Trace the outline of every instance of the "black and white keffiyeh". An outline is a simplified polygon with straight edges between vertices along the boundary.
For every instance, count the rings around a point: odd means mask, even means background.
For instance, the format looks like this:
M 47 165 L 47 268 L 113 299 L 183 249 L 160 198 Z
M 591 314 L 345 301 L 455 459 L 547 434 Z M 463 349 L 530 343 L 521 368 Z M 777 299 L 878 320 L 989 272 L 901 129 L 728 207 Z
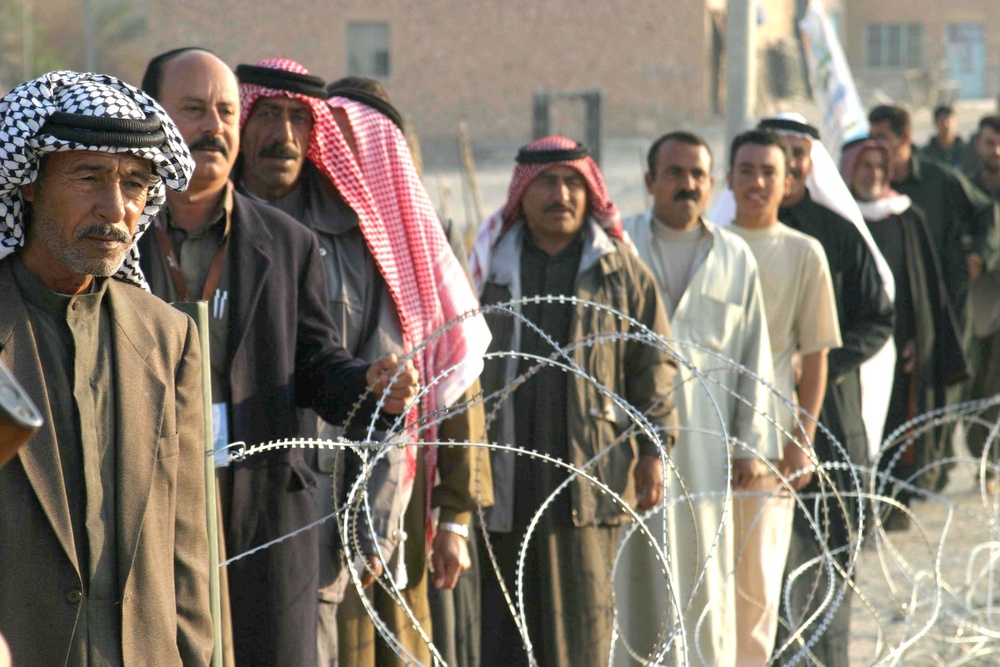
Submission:
M 71 150 L 86 150 L 111 153 L 128 153 L 151 161 L 153 177 L 148 188 L 146 204 L 134 234 L 132 247 L 116 277 L 144 288 L 146 284 L 139 267 L 137 241 L 165 201 L 165 186 L 177 191 L 185 190 L 194 168 L 194 161 L 178 129 L 160 105 L 138 89 L 110 75 L 64 71 L 51 72 L 15 88 L 0 100 L 0 259 L 24 244 L 23 204 L 20 187 L 36 180 L 41 157 L 48 153 Z M 52 117 L 61 118 L 69 114 L 98 118 L 131 119 L 141 126 L 146 119 L 159 120 L 157 133 L 146 133 L 146 137 L 163 137 L 154 145 L 149 141 L 113 141 L 110 137 L 129 139 L 124 134 L 74 129 L 71 133 L 56 132 Z M 110 139 L 101 141 L 102 134 Z M 65 136 L 58 139 L 53 133 Z

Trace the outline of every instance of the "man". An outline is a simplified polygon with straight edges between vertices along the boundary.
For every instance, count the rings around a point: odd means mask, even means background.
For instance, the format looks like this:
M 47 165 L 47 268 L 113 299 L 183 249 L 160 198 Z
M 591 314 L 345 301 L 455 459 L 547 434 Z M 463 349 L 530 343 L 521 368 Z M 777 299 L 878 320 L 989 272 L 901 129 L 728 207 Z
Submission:
M 828 349 L 841 346 L 829 269 L 820 242 L 779 222 L 778 210 L 791 185 L 790 159 L 781 138 L 771 130 L 755 130 L 736 136 L 731 147 L 728 185 L 734 196 L 736 211 L 733 230 L 746 241 L 758 262 L 774 367 L 774 384 L 780 396 L 799 405 L 794 409 L 776 405 L 775 416 L 786 457 L 782 471 L 796 491 L 806 487 L 812 476 L 808 453 L 816 436 L 816 417 L 823 403 L 827 385 Z M 774 642 L 782 580 L 791 534 L 792 504 L 775 500 L 761 515 L 744 519 L 774 526 L 770 542 L 762 542 L 759 572 L 771 580 L 760 596 L 768 614 L 760 622 L 771 634 L 759 637 Z M 771 653 L 754 646 L 754 652 L 745 655 L 741 649 L 739 664 L 766 665 Z M 805 604 L 795 596 L 793 610 L 801 620 Z M 750 586 L 753 580 L 737 571 L 737 584 Z M 801 374 L 797 379 L 792 356 L 801 356 Z M 753 609 L 747 604 L 739 612 Z
M 898 353 L 888 414 L 882 437 L 886 439 L 905 423 L 921 414 L 944 406 L 945 388 L 966 378 L 967 372 L 960 336 L 940 273 L 940 264 L 923 215 L 907 196 L 896 193 L 890 186 L 892 171 L 889 149 L 879 141 L 859 140 L 845 146 L 841 160 L 841 173 L 857 201 L 866 223 L 892 271 L 896 289 L 894 339 Z M 878 469 L 902 480 L 910 480 L 916 472 L 934 464 L 941 456 L 931 431 L 925 431 L 917 443 L 900 442 L 880 452 Z M 906 513 L 888 509 L 882 525 L 889 529 L 902 529 L 909 525 Z M 912 494 L 907 490 L 895 494 L 898 501 L 908 504 Z M 904 446 L 902 457 L 892 470 L 885 467 Z M 892 487 L 878 484 L 889 493 Z
M 471 399 L 490 335 L 482 315 L 468 317 L 432 337 L 460 314 L 479 307 L 472 289 L 446 237 L 415 169 L 401 129 L 402 117 L 388 102 L 352 87 L 339 90 L 328 100 L 324 84 L 297 63 L 280 58 L 237 67 L 243 104 L 242 127 L 243 148 L 235 179 L 246 193 L 286 212 L 317 233 L 324 254 L 330 311 L 345 333 L 346 347 L 363 358 L 418 349 L 414 362 L 422 376 L 437 382 L 410 417 L 434 415 L 460 401 Z M 469 561 L 465 540 L 475 504 L 468 448 L 411 448 L 390 448 L 387 458 L 400 475 L 388 488 L 374 488 L 373 518 L 380 545 L 364 553 L 376 574 L 405 535 L 411 536 L 410 546 L 393 562 L 405 600 L 429 636 L 428 579 L 425 547 L 430 549 L 435 586 L 452 588 Z M 375 628 L 352 586 L 339 613 L 340 647 L 334 645 L 336 608 L 348 583 L 338 536 L 330 532 L 320 560 L 325 567 L 320 593 L 322 655 L 354 666 L 376 662 Z M 376 590 L 377 611 L 410 654 L 429 664 L 430 650 L 395 599 Z M 473 429 L 483 433 L 481 406 L 441 422 L 441 437 L 469 441 Z M 437 421 L 410 432 L 410 440 L 438 441 Z M 318 500 L 328 513 L 334 510 L 331 492 L 321 486 Z M 377 643 L 380 664 L 396 657 L 387 643 Z M 431 520 L 431 506 L 440 507 L 436 527 Z M 354 439 L 365 437 L 362 428 L 347 432 Z
M 937 132 L 922 149 L 921 154 L 925 159 L 938 161 L 955 168 L 960 168 L 966 152 L 966 144 L 961 137 L 957 135 L 957 121 L 954 109 L 951 105 L 938 105 L 933 112 L 933 119 Z
M 759 641 L 753 639 L 759 620 L 748 615 L 767 609 L 756 592 L 767 587 L 761 571 L 753 574 L 739 597 L 732 574 L 740 550 L 740 570 L 760 565 L 759 549 L 739 547 L 745 540 L 734 540 L 733 507 L 725 483 L 730 478 L 734 490 L 773 491 L 777 481 L 757 457 L 778 460 L 781 456 L 766 420 L 770 402 L 763 382 L 772 383 L 772 363 L 756 263 L 746 243 L 702 218 L 713 188 L 711 152 L 703 138 L 686 132 L 673 132 L 658 139 L 649 150 L 646 186 L 654 201 L 651 210 L 623 220 L 624 227 L 657 280 L 679 354 L 705 375 L 693 378 L 691 369 L 682 366 L 675 403 L 679 421 L 689 432 L 671 453 L 679 480 L 668 485 L 673 507 L 668 521 L 669 539 L 665 541 L 657 517 L 647 518 L 656 540 L 670 552 L 674 590 L 683 608 L 688 661 L 700 654 L 708 664 L 723 665 L 765 663 L 773 645 L 777 608 L 775 603 Z M 638 533 L 627 546 L 617 570 L 622 581 L 618 588 L 620 632 L 630 647 L 652 658 L 658 654 L 657 641 L 669 616 L 671 592 L 660 574 L 663 567 Z M 755 374 L 737 373 L 735 365 L 716 371 L 728 358 Z M 783 568 L 778 568 L 772 598 L 777 602 Z M 746 446 L 729 450 L 726 435 Z M 693 516 L 682 497 L 695 497 Z M 628 652 L 619 648 L 617 654 L 631 662 Z M 684 657 L 675 641 L 675 653 L 682 662 Z M 706 562 L 709 570 L 697 581 Z
M 376 79 L 348 76 L 327 85 L 328 104 L 352 151 L 360 160 L 370 178 L 378 179 L 380 171 L 391 171 L 393 162 L 409 162 L 404 155 L 394 161 L 385 158 L 403 151 L 396 135 L 397 129 L 403 132 L 413 164 L 412 178 L 407 179 L 404 191 L 412 188 L 423 198 L 424 190 L 420 176 L 419 141 L 400 113 L 392 104 L 384 85 Z M 480 641 L 481 597 L 476 530 L 470 526 L 466 538 L 469 566 L 454 586 L 432 586 L 427 589 L 433 642 L 445 663 L 453 667 L 478 667 L 481 661 Z M 464 512 L 456 515 L 449 506 L 470 506 L 478 501 L 484 508 L 492 504 L 492 483 L 489 471 L 489 452 L 484 448 L 473 448 L 467 453 L 455 450 L 445 451 L 438 459 L 441 482 L 432 493 L 432 506 L 441 506 L 439 520 L 469 526 L 468 515 Z M 441 438 L 461 442 L 485 438 L 481 405 L 474 404 L 464 413 L 441 423 Z M 467 276 L 469 272 L 465 244 L 450 219 L 440 222 L 453 251 Z M 407 554 L 407 569 L 417 573 L 423 571 L 424 550 L 412 549 Z M 410 502 L 407 516 L 418 528 L 424 521 L 420 503 Z M 367 136 L 362 144 L 365 155 L 358 155 L 359 150 L 349 113 Z M 362 621 L 357 627 L 366 631 L 371 625 Z M 477 382 L 470 390 L 470 396 L 480 390 Z M 358 598 L 349 591 L 349 606 Z M 367 614 L 356 604 L 356 615 Z M 345 620 L 349 612 L 345 610 L 340 615 Z
M 966 297 L 969 283 L 995 262 L 998 250 L 996 237 L 998 226 L 996 204 L 958 172 L 934 162 L 923 160 L 914 153 L 911 143 L 911 124 L 909 112 L 902 107 L 883 105 L 874 108 L 869 114 L 871 137 L 886 143 L 892 156 L 893 190 L 909 197 L 925 213 L 933 244 L 940 257 L 946 286 L 960 324 L 964 326 L 966 319 Z
M 995 310 L 992 306 L 1000 296 L 999 270 L 994 269 L 972 283 L 970 290 L 969 355 L 976 371 L 970 390 L 970 399 L 987 399 L 1000 392 L 1000 338 L 997 334 L 999 321 L 993 315 Z M 974 184 L 996 201 L 1000 200 L 1000 115 L 991 115 L 981 118 L 975 146 L 980 167 L 971 179 Z M 1000 411 L 995 407 L 987 410 L 981 422 L 966 421 L 966 442 L 973 456 L 981 457 L 989 441 L 990 429 L 988 425 L 994 423 L 1000 415 Z M 987 472 L 989 488 L 1000 493 L 1000 482 L 991 467 Z M 990 460 L 995 462 L 999 453 L 995 450 L 991 453 Z
M 0 629 L 9 642 L 15 664 L 63 665 L 130 664 L 208 665 L 213 647 L 207 576 L 208 556 L 204 498 L 204 421 L 198 339 L 193 321 L 146 293 L 134 245 L 162 203 L 165 188 L 184 190 L 193 168 L 190 154 L 165 110 L 136 89 L 110 76 L 59 71 L 18 86 L 0 101 L 0 347 L 0 358 L 23 384 L 47 423 L 0 473 L 0 563 Z
M 974 341 L 968 323 L 968 285 L 980 275 L 995 266 L 1000 258 L 1000 222 L 998 205 L 974 186 L 960 173 L 933 161 L 922 160 L 912 151 L 910 117 L 907 110 L 898 106 L 881 105 L 869 112 L 872 138 L 887 143 L 892 157 L 892 188 L 912 200 L 926 216 L 933 246 L 938 253 L 947 292 L 963 335 L 963 344 L 973 372 L 971 381 L 950 387 L 944 402 L 949 405 L 970 397 L 978 378 L 978 347 Z M 937 451 L 946 459 L 953 454 L 952 428 L 938 428 L 936 436 L 940 442 Z M 939 468 L 935 487 L 940 490 L 946 485 L 949 466 Z
M 152 234 L 143 243 L 143 262 L 154 292 L 167 300 L 204 298 L 212 303 L 209 333 L 211 341 L 213 400 L 220 428 L 216 441 L 254 444 L 309 434 L 296 409 L 313 408 L 331 422 L 340 422 L 368 387 L 377 397 L 394 373 L 395 357 L 384 357 L 367 366 L 341 348 L 339 335 L 326 309 L 320 250 L 314 236 L 289 217 L 234 192 L 227 178 L 239 152 L 238 121 L 240 110 L 236 81 L 230 69 L 214 55 L 199 49 L 186 49 L 155 58 L 143 86 L 161 100 L 177 122 L 196 159 L 191 186 L 183 195 L 170 196 Z M 228 567 L 235 658 L 238 664 L 316 665 L 316 601 L 302 592 L 318 586 L 318 543 L 315 529 L 288 535 L 317 521 L 312 492 L 316 482 L 299 449 L 285 448 L 254 456 L 220 470 L 227 553 L 233 561 Z M 400 413 L 415 392 L 416 374 L 409 366 L 387 390 L 386 412 Z M 288 538 L 247 556 L 248 551 L 279 538 Z M 371 397 L 361 411 L 371 412 Z
M 884 262 L 866 238 L 867 230 L 856 226 L 844 204 L 844 197 L 854 204 L 828 153 L 820 142 L 818 130 L 799 117 L 788 116 L 762 120 L 758 128 L 775 130 L 789 151 L 791 180 L 777 216 L 786 226 L 818 239 L 824 249 L 833 283 L 842 345 L 830 350 L 827 359 L 828 382 L 820 418 L 835 440 L 829 438 L 826 431 L 817 432 L 814 444 L 815 456 L 824 463 L 849 463 L 866 467 L 869 460 L 869 437 L 876 440 L 881 433 L 890 389 L 876 375 L 877 384 L 862 376 L 862 364 L 874 358 L 890 339 L 894 312 L 885 284 L 892 280 L 891 273 L 881 271 L 879 264 Z M 829 499 L 830 513 L 812 518 L 824 531 L 830 551 L 856 542 L 861 506 L 854 497 L 844 501 Z M 839 606 L 835 618 L 814 647 L 814 653 L 824 665 L 846 665 L 850 599 Z M 797 506 L 785 576 L 821 553 L 821 546 L 815 543 L 814 527 L 801 507 Z M 851 494 L 858 490 L 849 469 L 834 466 L 828 475 L 837 490 Z M 807 493 L 820 492 L 820 479 L 815 478 L 802 490 Z M 778 647 L 785 642 L 784 628 L 779 628 Z M 849 553 L 841 549 L 842 564 L 846 564 Z
M 662 349 L 634 338 L 594 341 L 604 336 L 639 335 L 639 330 L 612 312 L 566 302 L 516 301 L 528 297 L 563 296 L 593 301 L 635 319 L 658 336 L 671 336 L 653 276 L 621 239 L 623 235 L 617 209 L 608 198 L 600 172 L 584 146 L 559 136 L 534 141 L 520 150 L 506 205 L 485 224 L 474 247 L 473 275 L 480 277 L 483 306 L 515 300 L 514 308 L 531 326 L 496 312 L 490 316 L 494 350 L 514 350 L 520 358 L 491 358 L 483 372 L 485 395 L 517 386 L 513 396 L 506 397 L 490 427 L 490 441 L 537 451 L 580 467 L 599 456 L 586 470 L 628 501 L 633 477 L 638 510 L 647 510 L 663 501 L 662 447 L 672 444 L 676 417 L 670 403 L 676 363 Z M 496 664 L 527 664 L 523 630 L 540 665 L 596 665 L 608 662 L 613 620 L 611 566 L 625 512 L 619 503 L 579 477 L 549 505 L 529 543 L 521 598 L 528 626 L 518 630 L 494 569 L 483 568 L 483 653 Z M 495 504 L 486 514 L 490 544 L 507 591 L 515 591 L 516 562 L 531 519 L 568 473 L 563 469 L 507 451 L 492 452 Z M 635 436 L 628 416 L 599 386 L 624 398 L 656 430 Z M 526 355 L 552 356 L 593 376 L 589 381 Z
M 987 115 L 980 120 L 975 148 L 979 159 L 979 170 L 971 177 L 972 183 L 995 200 L 1000 199 L 1000 115 Z

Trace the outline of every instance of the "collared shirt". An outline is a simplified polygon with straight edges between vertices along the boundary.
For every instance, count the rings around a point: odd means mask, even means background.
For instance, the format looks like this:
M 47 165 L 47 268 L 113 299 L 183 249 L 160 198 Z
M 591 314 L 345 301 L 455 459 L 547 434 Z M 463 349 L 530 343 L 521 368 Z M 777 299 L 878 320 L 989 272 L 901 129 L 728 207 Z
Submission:
M 693 275 L 700 267 L 711 248 L 712 237 L 701 220 L 691 229 L 677 230 L 654 218 L 651 227 L 651 242 L 654 247 L 648 263 L 653 271 L 661 288 L 661 293 L 668 318 L 672 318 L 682 298 Z
M 226 242 L 231 231 L 233 203 L 232 184 L 227 182 L 220 202 L 207 221 L 195 230 L 187 231 L 174 219 L 169 206 L 162 207 L 154 222 L 166 230 L 176 254 L 188 293 L 193 300 L 201 300 L 210 265 L 220 246 Z M 229 306 L 232 252 L 227 250 L 227 255 L 222 265 L 218 283 L 213 294 L 209 296 L 209 336 L 213 403 L 227 403 L 230 395 L 228 354 Z M 152 270 L 160 274 L 155 281 L 151 275 L 149 282 L 165 286 L 156 294 L 168 302 L 180 301 L 180 296 L 158 241 L 154 238 L 159 257 L 151 260 Z
M 569 374 L 556 367 L 543 366 L 534 370 L 514 395 L 517 442 L 563 460 L 570 460 L 568 418 L 566 412 Z M 535 244 L 530 233 L 524 233 L 520 263 L 521 283 L 524 297 L 545 296 L 574 296 L 583 248 L 582 234 L 554 255 L 550 255 Z M 570 341 L 574 307 L 571 303 L 543 302 L 523 304 L 522 311 L 524 317 L 538 327 L 541 332 L 532 327 L 523 327 L 520 353 L 548 357 L 555 351 L 551 343 L 542 336 L 542 332 L 563 349 Z M 514 509 L 515 525 L 527 525 L 540 505 L 568 475 L 564 470 L 519 457 L 516 466 L 519 497 Z M 572 526 L 570 495 L 567 489 L 558 496 L 548 517 L 555 525 Z M 522 358 L 519 363 L 518 375 L 529 373 L 539 362 L 534 358 Z
M 116 423 L 111 320 L 105 296 L 108 278 L 95 278 L 89 292 L 74 296 L 59 294 L 47 288 L 16 255 L 13 274 L 25 301 L 40 357 L 55 432 L 80 573 L 85 592 L 69 662 L 80 658 L 85 665 L 121 665 L 121 608 L 118 599 L 116 479 L 117 468 Z

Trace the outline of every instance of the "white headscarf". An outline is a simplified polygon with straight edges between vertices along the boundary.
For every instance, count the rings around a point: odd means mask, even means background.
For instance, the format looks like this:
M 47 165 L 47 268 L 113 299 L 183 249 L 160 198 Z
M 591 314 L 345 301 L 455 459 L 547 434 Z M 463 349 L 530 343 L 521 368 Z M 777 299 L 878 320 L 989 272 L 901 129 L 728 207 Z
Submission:
M 807 132 L 783 128 L 775 130 L 780 134 L 810 139 L 812 168 L 806 179 L 807 190 L 814 201 L 853 223 L 865 241 L 874 258 L 876 266 L 890 301 L 895 301 L 895 283 L 889 266 L 873 239 L 856 202 L 826 147 Z M 870 454 L 874 455 L 879 449 L 891 394 L 897 352 L 891 336 L 883 348 L 861 365 L 862 410 Z M 721 226 L 730 226 L 735 219 L 736 205 L 732 191 L 727 187 L 720 195 L 710 215 L 711 220 Z M 805 117 L 796 113 L 778 114 L 775 119 L 808 126 Z

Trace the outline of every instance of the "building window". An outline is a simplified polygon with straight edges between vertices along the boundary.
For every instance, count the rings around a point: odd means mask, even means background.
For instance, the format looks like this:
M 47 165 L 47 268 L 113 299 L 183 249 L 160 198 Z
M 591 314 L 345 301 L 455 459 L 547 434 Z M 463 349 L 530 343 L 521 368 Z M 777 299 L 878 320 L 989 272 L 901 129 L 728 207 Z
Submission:
M 389 29 L 387 23 L 347 23 L 347 69 L 348 75 L 378 78 L 387 78 L 389 74 L 390 63 L 389 50 Z
M 866 65 L 870 68 L 915 68 L 923 66 L 923 25 L 918 23 L 885 23 L 866 25 Z

